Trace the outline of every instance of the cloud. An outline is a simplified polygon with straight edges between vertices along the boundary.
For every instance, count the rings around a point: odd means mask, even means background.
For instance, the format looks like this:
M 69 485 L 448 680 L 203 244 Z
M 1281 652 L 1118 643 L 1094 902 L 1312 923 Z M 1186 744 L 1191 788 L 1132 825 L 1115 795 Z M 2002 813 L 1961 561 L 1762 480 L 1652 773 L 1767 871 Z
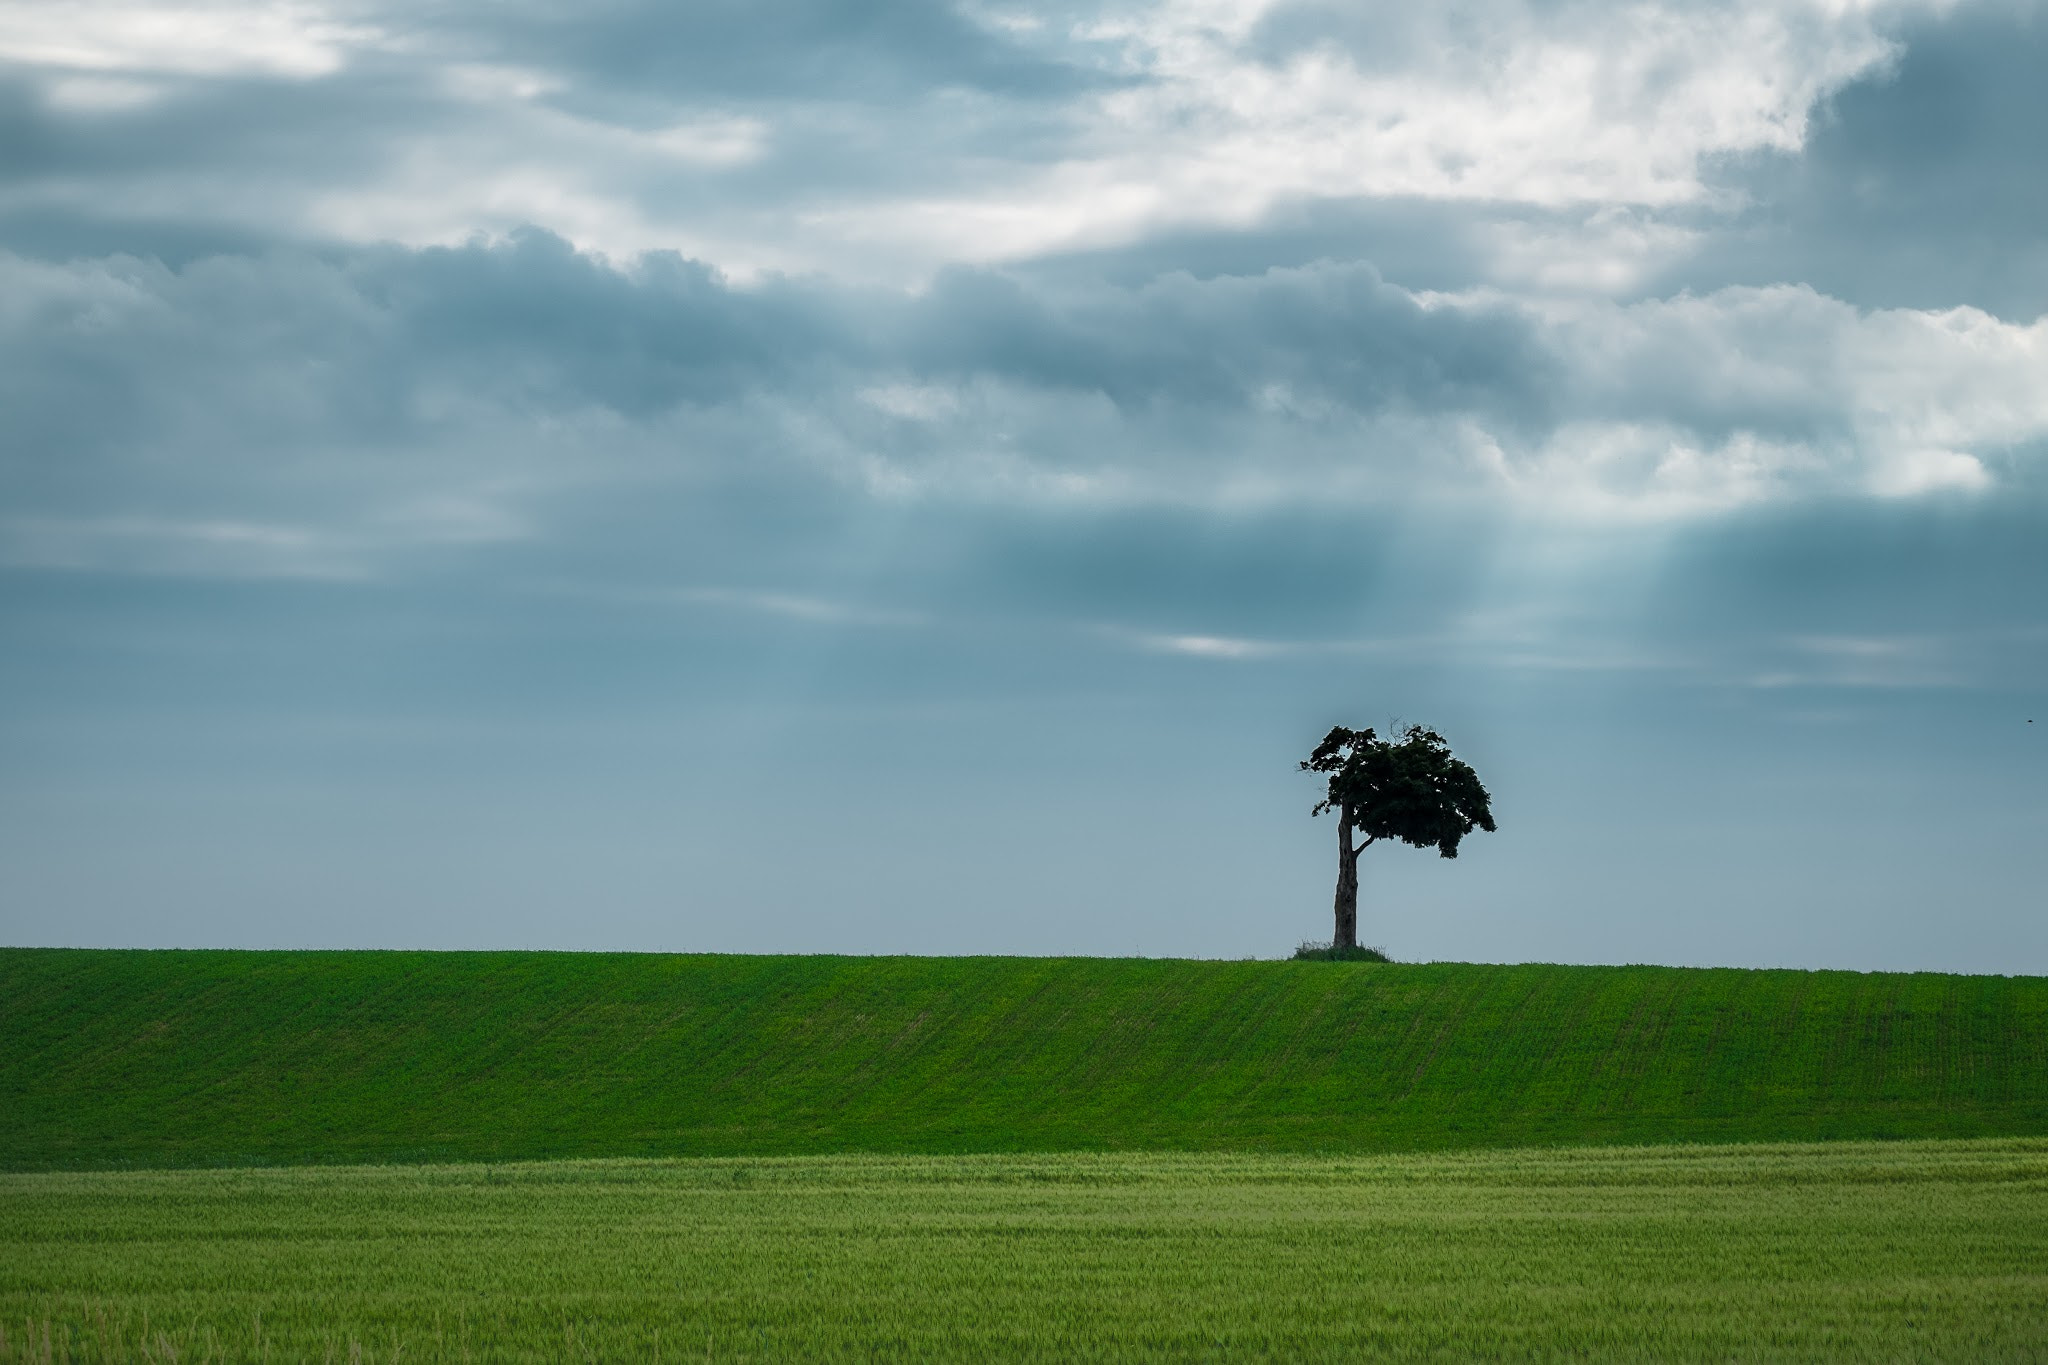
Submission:
M 66 72 L 209 76 L 250 72 L 305 79 L 328 75 L 341 68 L 355 49 L 378 42 L 377 28 L 345 19 L 330 7 L 311 3 L 187 0 L 139 5 L 122 0 L 75 0 L 59 7 L 11 7 L 0 15 L 0 61 Z
M 832 251 L 805 222 L 854 193 L 872 194 L 909 175 L 927 182 L 989 155 L 989 138 L 1020 148 L 1025 125 L 1096 77 L 1083 66 L 941 4 L 893 0 L 885 5 L 671 6 L 626 3 L 565 17 L 545 6 L 268 5 L 66 6 L 0 19 L 0 118 L 13 163 L 0 189 L 0 237 L 11 217 L 30 230 L 52 213 L 133 224 L 122 249 L 147 251 L 165 230 L 268 234 L 304 242 L 447 244 L 535 224 L 586 246 L 629 256 L 649 249 L 677 249 L 736 272 L 821 266 Z
M 1566 489 L 1679 511 L 1803 493 L 1849 492 L 1889 496 L 1990 487 L 1991 465 L 2012 454 L 2024 457 L 2048 435 L 2048 406 L 2041 385 L 2048 368 L 2048 318 L 2019 327 L 1974 309 L 1862 311 L 1801 286 L 1725 289 L 1707 297 L 1549 308 L 1555 342 L 1583 386 L 1568 407 L 1608 416 L 1579 422 L 1552 436 L 1534 459 L 1538 494 Z
M 1212 635 L 1166 635 L 1143 632 L 1126 633 L 1116 632 L 1117 637 L 1126 639 L 1142 649 L 1197 658 L 1225 660 L 1256 660 L 1304 652 L 1301 646 L 1291 643 Z
M 1752 5 L 1610 8 L 1505 3 L 1459 10 L 1216 3 L 1151 7 L 1093 22 L 1081 31 L 1117 46 L 1133 83 L 1099 96 L 1060 162 L 994 190 L 856 207 L 826 220 L 853 239 L 910 234 L 943 260 L 1003 260 L 1125 240 L 1191 221 L 1250 227 L 1289 199 L 1370 197 L 1557 206 L 1674 206 L 1703 200 L 1702 159 L 1767 148 L 1797 151 L 1813 104 L 1894 54 L 1875 9 Z
M 1450 8 L 1249 3 L 1115 5 L 1021 15 L 914 0 L 851 8 L 808 2 L 769 6 L 616 4 L 572 15 L 538 5 L 181 6 L 137 16 L 119 7 L 66 7 L 0 25 L 23 145 L 57 148 L 0 194 L 0 217 L 62 211 L 328 241 L 450 244 L 531 224 L 616 257 L 673 249 L 740 277 L 781 270 L 913 285 L 946 268 L 1133 244 L 1174 231 L 1252 232 L 1315 203 L 1457 203 L 1488 224 L 1472 238 L 1496 263 L 1493 280 L 1624 291 L 1699 245 L 1689 214 L 1738 204 L 1712 172 L 1730 156 L 1801 151 L 1816 104 L 1883 69 L 1900 51 L 1895 34 L 1944 7 L 1902 3 L 1596 6 L 1499 0 Z
M 285 565 L 281 541 L 135 527 L 308 527 L 321 557 L 479 547 L 542 536 L 592 498 L 732 497 L 749 484 L 889 504 L 1237 509 L 1463 502 L 1564 521 L 1694 518 L 1787 499 L 1987 493 L 2026 473 L 2048 433 L 2048 320 L 2019 326 L 1974 309 L 1865 311 L 1797 285 L 1622 303 L 1596 298 L 1521 300 L 1494 291 L 1424 294 L 1390 285 L 1368 266 L 1332 265 L 1084 287 L 957 269 L 921 293 L 782 279 L 740 287 L 702 264 L 663 254 L 614 265 L 533 231 L 494 245 L 211 258 L 178 268 L 129 259 L 54 264 L 0 260 L 0 386 L 17 438 L 0 466 L 23 562 L 91 558 L 87 545 L 121 546 L 120 561 L 195 562 L 185 546 Z
M 2004 13 L 1888 6 L 1603 9 L 1502 3 L 1447 12 L 1298 5 L 1096 8 L 1038 15 L 893 5 L 858 25 L 843 11 L 614 11 L 572 25 L 547 8 L 265 10 L 325 56 L 193 63 L 85 21 L 62 50 L 20 28 L 0 89 L 0 387 L 12 438 L 0 452 L 0 561 L 46 571 L 384 581 L 496 571 L 815 628 L 960 619 L 962 599 L 1118 626 L 1137 651 L 1284 666 L 1395 638 L 1479 651 L 1441 616 L 1605 594 L 1671 545 L 1795 510 L 1904 506 L 2028 517 L 2048 433 L 2043 323 L 2008 274 L 1997 307 L 1917 284 L 1901 302 L 1845 266 L 1835 292 L 1775 266 L 1856 251 L 1852 206 L 1868 171 L 1895 254 L 1969 241 L 1965 208 L 1909 207 L 1913 170 L 1952 168 L 1943 193 L 2000 207 L 1995 242 L 2020 242 L 2030 178 L 1985 190 L 2025 149 L 1957 153 L 1991 126 L 1940 70 L 1983 62 L 1992 91 L 2018 99 L 2021 22 Z M 1548 618 L 1529 638 L 1489 638 L 1490 658 L 1663 661 L 1685 650 L 1598 638 L 1558 647 Z M 1541 568 L 1581 546 L 1625 546 L 1586 569 Z M 1758 660 L 1745 676 L 1815 673 L 1803 658 Z M 1907 144 L 1915 109 L 1930 112 L 1926 148 Z

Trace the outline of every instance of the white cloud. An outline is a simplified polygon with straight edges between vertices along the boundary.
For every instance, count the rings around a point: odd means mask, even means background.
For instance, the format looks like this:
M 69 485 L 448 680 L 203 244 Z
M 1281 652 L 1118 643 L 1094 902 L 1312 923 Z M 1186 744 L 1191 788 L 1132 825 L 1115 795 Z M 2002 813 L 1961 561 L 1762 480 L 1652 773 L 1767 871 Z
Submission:
M 1822 461 L 1801 443 L 1763 441 L 1751 433 L 1738 433 L 1718 443 L 1702 443 L 1696 435 L 1672 424 L 1617 421 L 1578 421 L 1565 424 L 1534 450 L 1508 463 L 1505 481 L 1514 498 L 1535 508 L 1592 519 L 1675 520 L 1722 512 L 1784 494 Z
M 1994 448 L 2040 438 L 2048 422 L 2048 316 L 2024 326 L 2011 324 L 1973 307 L 1938 311 L 1886 310 L 1866 315 L 1844 330 L 1839 363 L 1850 378 L 1867 436 L 1887 435 L 1915 454 L 1945 460 L 1953 447 Z
M 1686 255 L 1704 236 L 1698 228 L 1661 221 L 1653 214 L 1632 206 L 1606 205 L 1564 223 L 1516 219 L 1494 220 L 1476 229 L 1475 236 L 1485 244 L 1492 280 L 1504 287 L 1542 292 L 1587 293 L 1621 295 L 1636 290 L 1654 270 Z
M 414 245 L 448 245 L 538 224 L 584 248 L 623 260 L 656 249 L 714 262 L 737 279 L 817 263 L 815 253 L 792 254 L 773 235 L 749 236 L 746 225 L 676 214 L 659 201 L 692 177 L 718 178 L 763 159 L 773 142 L 766 120 L 703 110 L 651 129 L 623 126 L 564 111 L 534 97 L 549 92 L 534 86 L 532 94 L 472 97 L 488 117 L 459 119 L 411 132 L 389 147 L 374 178 L 317 184 L 271 208 L 307 236 L 367 242 L 394 241 Z
M 1237 511 L 1290 504 L 1383 503 L 1414 497 L 1500 503 L 1552 518 L 1649 522 L 1691 520 L 1772 502 L 1820 497 L 1897 498 L 1994 490 L 1997 469 L 2048 439 L 2048 318 L 2018 325 L 1975 311 L 1862 310 L 1804 287 L 1739 288 L 1624 304 L 1596 298 L 1523 300 L 1494 291 L 1405 296 L 1450 330 L 1403 332 L 1408 369 L 1391 369 L 1388 351 L 1367 336 L 1355 356 L 1334 342 L 1304 355 L 1293 329 L 1320 337 L 1321 320 L 1276 322 L 1284 300 L 1314 294 L 1314 271 L 1177 288 L 1168 304 L 1135 301 L 1055 321 L 1085 346 L 1109 336 L 1096 392 L 1033 382 L 1029 372 L 986 373 L 969 389 L 897 384 L 863 390 L 864 402 L 921 428 L 915 447 L 854 443 L 870 483 L 903 494 L 925 493 L 1055 505 L 1185 505 Z M 1174 357 L 1199 356 L 1217 381 L 1206 389 L 1144 388 L 1135 376 L 1174 374 Z M 1474 363 L 1516 321 L 1529 327 L 1527 348 Z M 1437 389 L 1440 365 L 1475 364 L 1467 388 Z M 1533 394 L 1515 386 L 1524 372 L 1545 377 Z M 1338 295 L 1356 284 L 1329 279 L 1320 288 Z M 1389 303 L 1384 327 L 1399 326 L 1400 308 Z
M 1113 77 L 1054 101 L 945 84 L 888 102 L 791 96 L 742 104 L 683 86 L 610 101 L 599 77 L 533 51 L 516 63 L 497 59 L 487 21 L 466 27 L 404 7 L 347 9 L 254 0 L 147 5 L 105 1 L 0 10 L 0 57 L 43 70 L 52 104 L 77 115 L 162 97 L 161 77 L 330 76 L 373 47 L 382 84 L 418 100 L 422 113 L 399 126 L 371 118 L 330 128 L 351 169 L 313 178 L 299 166 L 249 166 L 246 191 L 204 175 L 128 178 L 118 195 L 160 218 L 186 216 L 365 242 L 446 243 L 533 223 L 615 257 L 663 247 L 696 255 L 743 279 L 776 269 L 917 284 L 948 263 L 1016 260 L 1063 249 L 1122 245 L 1184 227 L 1252 228 L 1287 206 L 1322 200 L 1390 199 L 1543 210 L 1542 226 L 1497 223 L 1476 233 L 1505 285 L 1550 290 L 1623 291 L 1693 246 L 1697 229 L 1662 216 L 1710 204 L 1702 159 L 1758 149 L 1796 150 L 1816 102 L 1889 61 L 1900 18 L 1944 3 L 1731 0 L 1727 3 L 1376 5 L 1322 15 L 1323 35 L 1275 46 L 1267 29 L 1286 14 L 1274 3 L 1162 3 L 1073 25 L 1062 35 L 991 11 L 982 23 L 1045 56 Z M 784 151 L 803 158 L 732 193 L 725 180 Z M 804 130 L 785 147 L 783 122 Z
M 71 0 L 61 3 L 0 6 L 0 59 L 60 71 L 153 73 L 212 76 L 255 73 L 305 79 L 329 74 L 342 67 L 351 49 L 378 41 L 376 28 L 345 20 L 319 5 L 242 0 L 232 3 L 204 0 L 143 4 L 117 0 Z
M 1580 387 L 1573 404 L 1590 415 L 1557 428 L 1535 451 L 1502 457 L 1502 475 L 1523 497 L 1560 502 L 1594 514 L 1660 517 L 1695 515 L 1785 496 L 1846 493 L 1891 497 L 1988 489 L 1994 480 L 1985 459 L 2048 439 L 2048 316 L 2026 325 L 2006 322 L 1977 310 L 1859 310 L 1800 285 L 1618 304 L 1542 304 L 1556 346 Z M 1633 410 L 1643 417 L 1593 416 Z
M 768 126 L 760 119 L 712 115 L 666 127 L 647 140 L 662 153 L 689 164 L 717 167 L 736 166 L 759 160 L 766 151 Z
M 1285 643 L 1209 635 L 1166 635 L 1142 634 L 1134 637 L 1137 643 L 1148 650 L 1194 657 L 1230 660 L 1262 659 L 1296 651 Z
M 954 390 L 945 386 L 926 384 L 894 383 L 874 386 L 860 390 L 856 396 L 879 411 L 893 417 L 909 421 L 928 422 L 958 414 L 962 408 L 961 396 Z
M 1120 44 L 1133 85 L 1104 95 L 1084 114 L 1072 152 L 1046 170 L 999 178 L 985 189 L 898 202 L 879 199 L 816 218 L 825 229 L 856 239 L 915 241 L 934 259 L 990 261 L 1132 241 L 1158 230 L 1191 224 L 1248 227 L 1283 203 L 1307 199 L 1392 198 L 1590 209 L 1578 241 L 1554 226 L 1539 240 L 1509 242 L 1505 274 L 1557 286 L 1627 288 L 1639 272 L 1599 264 L 1602 254 L 1662 257 L 1686 245 L 1688 233 L 1615 213 L 1699 204 L 1711 197 L 1700 176 L 1702 158 L 1758 149 L 1797 150 L 1816 102 L 1894 55 L 1883 25 L 1920 6 L 1792 3 L 1600 6 L 1503 4 L 1482 9 L 1386 8 L 1383 26 L 1401 33 L 1402 65 L 1370 68 L 1330 41 L 1270 61 L 1253 40 L 1272 4 L 1161 5 L 1083 30 L 1090 40 Z

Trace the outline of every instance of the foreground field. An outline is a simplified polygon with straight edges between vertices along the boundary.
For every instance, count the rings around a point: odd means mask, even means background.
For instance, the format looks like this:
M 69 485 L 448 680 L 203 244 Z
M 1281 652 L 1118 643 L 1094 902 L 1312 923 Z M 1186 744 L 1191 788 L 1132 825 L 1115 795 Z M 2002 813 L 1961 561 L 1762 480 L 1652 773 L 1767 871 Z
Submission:
M 996 958 L 721 957 L 642 954 L 123 952 L 0 950 L 0 1169 L 625 1156 L 1125 1149 L 1355 1151 L 1691 1141 L 2048 1136 L 2048 979 L 1648 968 Z
M 2048 1142 L 1990 1142 L 1496 1152 L 1368 1158 L 1153 1155 L 804 1158 L 0 1176 L 0 1360 L 101 1359 L 328 1361 L 579 1360 L 1294 1359 L 2039 1360 L 2048 1356 Z

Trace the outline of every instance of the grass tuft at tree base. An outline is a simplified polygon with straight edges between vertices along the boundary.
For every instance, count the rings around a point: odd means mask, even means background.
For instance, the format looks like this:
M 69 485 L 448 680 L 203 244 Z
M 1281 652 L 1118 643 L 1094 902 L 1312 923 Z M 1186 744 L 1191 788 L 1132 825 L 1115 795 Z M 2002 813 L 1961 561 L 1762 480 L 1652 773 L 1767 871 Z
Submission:
M 1389 963 L 1393 961 L 1382 949 L 1369 946 L 1355 946 L 1339 949 L 1332 942 L 1318 941 L 1304 941 L 1291 956 L 1292 961 L 1356 961 L 1376 963 Z

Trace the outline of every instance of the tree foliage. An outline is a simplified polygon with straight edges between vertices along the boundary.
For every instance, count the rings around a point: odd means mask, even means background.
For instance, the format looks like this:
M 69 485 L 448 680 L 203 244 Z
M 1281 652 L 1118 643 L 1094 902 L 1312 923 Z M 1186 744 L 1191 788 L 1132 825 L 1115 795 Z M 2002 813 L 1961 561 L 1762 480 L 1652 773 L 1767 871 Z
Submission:
M 1380 738 L 1373 729 L 1333 728 L 1300 768 L 1328 775 L 1326 793 L 1312 813 L 1335 812 L 1366 839 L 1361 848 L 1381 839 L 1393 839 L 1416 847 L 1437 849 L 1443 858 L 1456 858 L 1461 840 L 1474 829 L 1495 831 L 1489 795 L 1472 767 L 1453 756 L 1443 736 L 1420 725 L 1409 725 L 1392 738 Z

